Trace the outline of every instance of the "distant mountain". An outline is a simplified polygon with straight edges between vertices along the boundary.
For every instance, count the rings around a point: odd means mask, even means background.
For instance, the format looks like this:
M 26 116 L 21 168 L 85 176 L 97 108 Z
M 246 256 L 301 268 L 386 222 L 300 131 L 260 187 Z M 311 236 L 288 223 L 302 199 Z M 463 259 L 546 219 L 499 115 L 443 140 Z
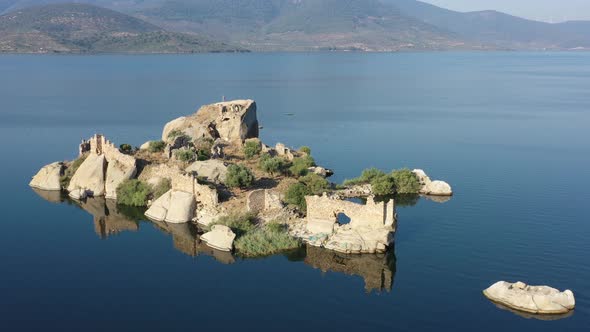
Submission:
M 444 30 L 452 32 L 468 41 L 475 41 L 500 47 L 520 49 L 553 49 L 590 48 L 590 22 L 585 21 L 560 23 L 554 24 L 529 20 L 494 11 L 482 11 L 462 13 L 445 9 L 426 3 L 414 0 L 382 0 L 383 2 L 397 7 L 403 13 Z
M 135 14 L 153 23 L 177 31 L 205 33 L 237 43 L 252 49 L 265 50 L 312 50 L 327 49 L 346 50 L 391 51 L 409 49 L 417 49 L 424 50 L 462 48 L 468 47 L 462 40 L 453 34 L 409 16 L 403 14 L 395 7 L 377 0 L 187 0 L 163 1 L 160 5 L 152 3 L 151 8 L 138 10 Z
M 223 51 L 237 51 L 242 49 L 195 35 L 190 35 L 167 31 L 157 26 L 134 17 L 111 10 L 86 4 L 55 4 L 57 5 L 36 6 L 12 11 L 0 16 L 0 52 L 27 53 L 52 53 L 56 52 L 73 53 L 100 53 L 104 52 L 125 53 L 177 53 Z

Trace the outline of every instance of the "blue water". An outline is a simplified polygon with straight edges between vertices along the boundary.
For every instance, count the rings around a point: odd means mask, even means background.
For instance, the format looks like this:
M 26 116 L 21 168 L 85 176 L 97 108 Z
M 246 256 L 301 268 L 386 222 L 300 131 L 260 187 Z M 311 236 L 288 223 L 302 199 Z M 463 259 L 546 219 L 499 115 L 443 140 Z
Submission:
M 402 54 L 225 54 L 178 56 L 0 56 L 0 137 L 2 149 L 0 200 L 3 219 L 0 235 L 0 327 L 3 331 L 76 330 L 95 331 L 168 330 L 387 331 L 586 331 L 590 325 L 590 226 L 588 222 L 590 193 L 590 53 L 406 53 Z M 310 145 L 318 162 L 335 170 L 334 182 L 357 175 L 363 168 L 373 166 L 387 170 L 401 167 L 424 168 L 432 177 L 450 182 L 457 195 L 443 204 L 421 198 L 414 206 L 400 207 L 394 252 L 386 257 L 366 257 L 364 262 L 312 250 L 252 260 L 224 256 L 201 247 L 194 229 L 169 227 L 135 219 L 111 206 L 107 212 L 119 222 L 119 234 L 106 234 L 99 215 L 106 212 L 103 202 L 94 202 L 96 208 L 48 201 L 26 186 L 31 176 L 45 163 L 76 157 L 78 141 L 100 131 L 118 143 L 140 144 L 159 137 L 164 122 L 192 112 L 200 105 L 222 99 L 251 98 L 257 100 L 263 140 L 270 144 L 280 141 L 292 146 Z M 553 321 L 531 320 L 495 307 L 480 292 L 498 279 L 573 289 L 578 304 L 573 316 Z M 345 260 L 350 271 L 341 269 Z

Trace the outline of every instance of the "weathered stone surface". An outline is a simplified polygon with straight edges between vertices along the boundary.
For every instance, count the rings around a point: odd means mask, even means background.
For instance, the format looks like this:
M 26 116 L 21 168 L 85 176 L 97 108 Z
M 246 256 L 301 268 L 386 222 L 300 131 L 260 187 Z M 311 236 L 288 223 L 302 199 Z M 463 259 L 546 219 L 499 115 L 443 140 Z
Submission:
M 324 178 L 332 176 L 334 173 L 333 171 L 320 166 L 316 166 L 312 167 L 309 167 L 308 170 L 311 173 L 324 177 Z
M 104 170 L 106 163 L 105 155 L 89 154 L 88 156 L 80 166 L 72 178 L 67 189 L 70 193 L 75 190 L 82 189 L 90 196 L 103 196 L 105 192 L 105 174 Z
M 59 162 L 56 162 L 45 166 L 41 168 L 37 174 L 33 177 L 29 184 L 31 187 L 43 190 L 47 190 L 60 191 L 61 189 L 60 178 L 63 172 L 63 163 Z
M 147 141 L 141 145 L 139 149 L 141 150 L 145 150 L 149 149 L 151 141 Z
M 84 189 L 75 189 L 69 192 L 69 197 L 75 200 L 82 200 L 86 198 L 87 198 L 87 191 Z
M 254 190 L 248 193 L 247 200 L 247 211 L 254 212 L 258 213 L 264 211 L 278 210 L 283 208 L 280 193 L 276 191 L 272 190 L 262 189 Z
M 307 210 L 307 217 L 303 228 L 295 228 L 291 230 L 292 234 L 302 239 L 309 244 L 344 253 L 356 254 L 363 253 L 380 253 L 385 252 L 388 246 L 393 243 L 393 236 L 395 229 L 396 215 L 394 201 L 375 203 L 372 196 L 367 199 L 368 204 L 364 205 L 325 195 L 323 196 L 306 196 Z M 350 218 L 350 223 L 342 225 L 338 224 L 337 219 L 341 212 Z
M 150 207 L 145 213 L 146 216 L 151 219 L 157 221 L 165 221 L 171 223 L 185 223 L 191 221 L 193 217 L 195 208 L 195 199 L 193 194 L 172 189 L 154 201 Z
M 112 161 L 108 163 L 106 175 L 105 188 L 105 194 L 106 198 L 112 199 L 116 200 L 117 196 L 117 188 L 123 181 L 131 179 L 135 176 L 137 171 L 135 165 L 130 166 L 122 163 L 116 160 L 112 160 Z
M 236 236 L 230 228 L 224 225 L 214 225 L 211 230 L 211 231 L 206 233 L 201 236 L 201 240 L 205 242 L 209 246 L 216 249 L 223 251 L 231 251 L 233 247 L 233 242 Z
M 184 171 L 191 172 L 196 172 L 197 176 L 201 177 L 205 177 L 208 181 L 216 183 L 223 183 L 226 177 L 227 173 L 227 167 L 222 160 L 214 159 L 203 161 L 197 161 L 188 166 Z
M 176 119 L 166 124 L 162 134 L 162 140 L 169 142 L 168 134 L 174 130 L 179 130 L 194 139 L 205 137 L 210 137 L 214 139 L 220 138 L 226 141 L 233 142 L 243 142 L 245 139 L 258 137 L 258 122 L 256 114 L 256 103 L 252 100 L 236 100 L 203 106 L 193 115 Z
M 440 196 L 452 196 L 453 192 L 451 186 L 447 183 L 443 181 L 432 181 L 424 171 L 420 169 L 414 169 L 412 172 L 416 175 L 419 181 L 422 186 L 420 193 L 425 195 Z
M 278 155 L 284 157 L 289 160 L 292 161 L 295 157 L 295 156 L 291 149 L 286 147 L 285 145 L 281 143 L 277 143 L 274 149 L 277 154 Z
M 570 289 L 563 292 L 547 286 L 529 286 L 522 282 L 511 283 L 503 281 L 499 281 L 483 291 L 484 295 L 491 300 L 504 305 L 513 309 L 536 314 L 562 314 L 574 309 L 575 305 L 575 300 L 574 295 Z

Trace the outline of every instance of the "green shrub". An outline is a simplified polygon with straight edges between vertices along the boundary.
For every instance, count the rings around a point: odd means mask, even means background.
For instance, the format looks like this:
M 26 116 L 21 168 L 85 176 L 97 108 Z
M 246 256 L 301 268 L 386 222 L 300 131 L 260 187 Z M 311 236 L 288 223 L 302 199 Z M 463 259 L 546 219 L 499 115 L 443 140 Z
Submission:
M 238 254 L 245 257 L 249 257 L 266 256 L 278 253 L 282 251 L 294 249 L 300 247 L 300 241 L 290 236 L 285 228 L 266 226 L 268 227 L 258 228 L 251 232 L 249 232 L 237 239 L 234 244 Z
M 254 176 L 250 170 L 246 166 L 233 164 L 228 167 L 225 182 L 226 185 L 231 188 L 242 188 L 249 187 L 254 181 Z
M 417 177 L 413 172 L 408 169 L 402 169 L 393 171 L 391 175 L 394 181 L 395 187 L 396 192 L 400 194 L 414 194 L 420 191 L 421 186 Z
M 312 194 L 311 190 L 303 183 L 297 182 L 299 183 L 292 184 L 287 190 L 285 194 L 285 203 L 292 204 L 298 207 L 302 211 L 306 211 L 306 205 L 305 196 Z
M 171 189 L 171 183 L 170 179 L 164 178 L 163 177 L 154 187 L 153 185 L 152 194 L 152 199 L 156 199 L 160 197 Z
M 308 168 L 314 166 L 315 166 L 315 162 L 313 158 L 310 156 L 303 156 L 305 157 L 295 158 L 292 162 L 292 164 L 289 170 L 292 175 L 298 177 L 306 175 L 308 172 Z
M 148 184 L 136 179 L 132 179 L 123 181 L 117 188 L 117 203 L 119 204 L 133 206 L 146 206 L 149 197 L 151 193 L 151 188 Z
M 251 213 L 235 213 L 227 216 L 222 216 L 215 221 L 209 226 L 218 225 L 224 225 L 228 227 L 235 233 L 238 238 L 246 234 L 255 230 L 256 226 L 255 219 L 255 215 Z
M 310 147 L 306 146 L 303 146 L 299 148 L 299 151 L 309 156 L 311 155 L 311 151 Z
M 72 177 L 81 165 L 85 160 L 87 156 L 88 155 L 82 155 L 71 163 L 66 169 L 63 174 L 60 178 L 60 183 L 62 188 L 65 189 L 68 187 Z
M 170 132 L 169 133 L 167 137 L 169 139 L 173 139 L 180 136 L 187 136 L 183 131 L 176 129 L 175 129 Z
M 206 150 L 200 149 L 198 150 L 197 151 L 197 160 L 202 161 L 208 160 L 212 157 L 211 156 L 210 150 Z
M 283 173 L 285 169 L 286 165 L 286 161 L 281 157 L 272 157 L 268 154 L 263 154 L 259 162 L 258 166 L 261 170 L 272 175 L 279 173 Z
M 371 181 L 375 178 L 385 176 L 386 174 L 382 171 L 376 168 L 370 168 L 362 171 L 362 173 L 360 177 L 345 180 L 343 183 L 346 187 L 347 186 L 362 184 L 366 184 L 371 183 Z
M 181 161 L 184 162 L 189 162 L 194 161 L 197 155 L 194 151 L 187 149 L 180 149 L 175 151 L 175 155 L 176 159 Z
M 194 143 L 193 143 L 196 149 L 199 150 L 211 151 L 212 148 L 214 144 L 214 140 L 212 138 L 208 137 L 204 137 L 196 139 L 195 139 Z
M 299 181 L 305 184 L 313 194 L 320 194 L 329 189 L 330 189 L 330 183 L 326 179 L 321 176 L 312 173 L 299 178 Z
M 119 148 L 120 153 L 129 154 L 133 152 L 133 147 L 129 144 L 121 144 Z
M 260 142 L 253 140 L 249 141 L 247 141 L 244 145 L 243 150 L 244 154 L 247 159 L 250 159 L 257 155 L 261 152 L 261 146 Z
M 166 143 L 163 141 L 150 141 L 149 144 L 148 151 L 152 153 L 165 151 L 164 150 Z
M 389 175 L 384 175 L 379 176 L 373 178 L 370 183 L 373 194 L 382 196 L 386 195 L 390 195 L 394 193 L 395 187 L 394 179 Z

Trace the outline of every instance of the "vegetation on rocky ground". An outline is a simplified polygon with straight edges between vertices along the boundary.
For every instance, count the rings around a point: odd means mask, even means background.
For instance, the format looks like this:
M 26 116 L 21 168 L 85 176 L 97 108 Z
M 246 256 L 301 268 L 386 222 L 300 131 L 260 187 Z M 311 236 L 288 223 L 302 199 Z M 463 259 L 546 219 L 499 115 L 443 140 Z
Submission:
M 299 148 L 299 150 L 302 154 L 303 153 L 307 155 L 311 155 L 311 148 L 307 146 L 303 146 Z
M 364 184 L 371 184 L 372 192 L 376 195 L 390 195 L 394 193 L 405 194 L 411 194 L 418 193 L 420 189 L 420 184 L 415 174 L 408 169 L 403 169 L 395 170 L 388 174 L 376 168 L 364 169 L 360 177 L 345 180 L 343 183 L 344 186 L 350 186 Z
M 306 211 L 306 205 L 305 196 L 313 194 L 312 192 L 304 183 L 298 182 L 289 186 L 285 194 L 285 202 L 296 206 L 302 211 Z
M 316 165 L 314 160 L 311 156 L 307 155 L 302 157 L 294 158 L 290 167 L 289 170 L 292 175 L 297 177 L 304 176 L 308 173 L 308 168 Z
M 278 156 L 272 157 L 268 154 L 263 154 L 260 159 L 258 165 L 259 169 L 273 176 L 277 174 L 284 173 L 288 164 L 284 158 Z
M 230 228 L 236 235 L 236 239 L 233 243 L 237 254 L 246 257 L 252 257 L 272 255 L 282 251 L 294 249 L 300 246 L 300 241 L 289 235 L 287 227 L 277 222 L 272 222 L 260 225 L 256 222 L 255 215 L 251 213 L 242 213 L 221 217 L 211 225 L 224 225 Z
M 181 161 L 184 162 L 189 162 L 193 161 L 197 158 L 197 154 L 193 150 L 187 149 L 180 149 L 175 151 L 175 155 L 176 159 Z
M 60 178 L 60 183 L 62 188 L 65 189 L 68 187 L 72 177 L 84 161 L 86 159 L 87 155 L 82 155 L 71 163 L 66 169 L 63 174 Z
M 130 179 L 122 182 L 117 188 L 117 203 L 122 205 L 137 206 L 146 206 L 152 192 L 152 189 L 150 185 L 142 181 L 135 179 Z
M 133 147 L 129 144 L 121 144 L 119 148 L 119 151 L 122 153 L 127 154 L 131 154 L 133 151 Z
M 244 145 L 243 150 L 244 154 L 247 159 L 251 159 L 255 156 L 261 153 L 261 146 L 260 142 L 254 141 L 255 140 L 251 141 L 247 141 Z
M 300 182 L 306 185 L 313 194 L 321 194 L 325 191 L 330 189 L 330 182 L 321 176 L 316 174 L 311 173 L 299 178 Z
M 225 182 L 226 185 L 231 188 L 246 188 L 252 185 L 255 179 L 253 174 L 251 170 L 245 166 L 237 164 L 233 164 L 228 167 Z
M 152 153 L 160 152 L 164 151 L 166 144 L 164 141 L 158 140 L 160 141 L 150 141 L 149 144 L 148 151 Z

